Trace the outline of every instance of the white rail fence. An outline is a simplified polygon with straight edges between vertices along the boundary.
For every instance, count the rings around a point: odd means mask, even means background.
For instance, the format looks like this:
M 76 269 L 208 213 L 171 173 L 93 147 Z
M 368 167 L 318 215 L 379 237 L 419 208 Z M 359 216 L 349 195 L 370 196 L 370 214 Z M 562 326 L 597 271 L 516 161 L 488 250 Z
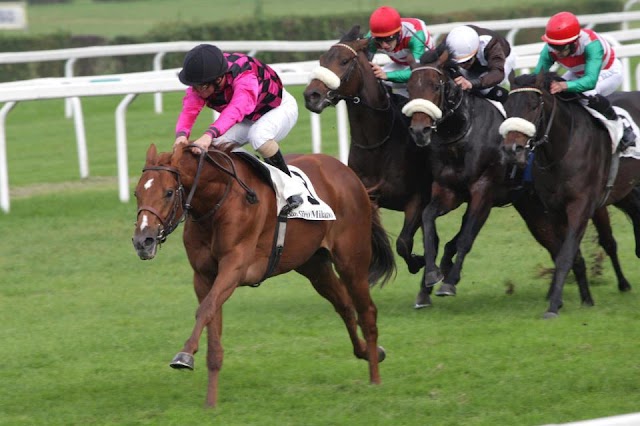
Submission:
M 80 177 L 85 179 L 89 174 L 84 123 L 80 98 L 89 96 L 126 95 L 115 110 L 119 197 L 122 202 L 129 201 L 129 186 L 126 133 L 126 112 L 128 105 L 141 93 L 155 93 L 155 112 L 162 112 L 161 93 L 182 91 L 186 88 L 177 79 L 175 70 L 162 70 L 162 58 L 167 52 L 187 51 L 200 42 L 194 41 L 114 46 L 98 46 L 83 48 L 11 53 L 0 53 L 0 63 L 18 63 L 65 60 L 65 74 L 69 77 L 38 79 L 0 84 L 0 100 L 4 105 L 0 110 L 0 208 L 7 213 L 10 209 L 7 159 L 6 154 L 6 118 L 17 102 L 44 99 L 68 99 L 67 117 L 74 117 Z M 147 54 L 155 54 L 153 61 L 153 71 L 115 75 L 86 77 L 73 77 L 73 65 L 77 59 L 84 58 Z M 218 46 L 227 51 L 245 51 L 255 55 L 258 51 L 321 52 L 328 50 L 335 40 L 323 41 L 215 41 Z M 640 39 L 640 30 L 621 30 L 603 34 L 617 46 L 618 56 L 624 61 L 626 74 L 624 90 L 629 90 L 632 82 L 629 57 L 640 56 L 640 44 L 620 45 L 620 43 Z M 307 85 L 309 72 L 317 65 L 317 61 L 302 62 L 274 65 L 286 85 Z M 528 18 L 515 20 L 475 22 L 479 25 L 498 30 L 509 30 L 508 37 L 513 40 L 519 29 L 545 27 L 548 18 Z M 623 27 L 630 22 L 640 19 L 640 11 L 579 16 L 580 21 L 588 26 L 604 23 L 620 23 Z M 348 126 L 345 106 L 343 102 L 337 106 L 337 131 L 340 159 L 346 163 L 348 156 Z M 518 55 L 517 68 L 526 72 L 535 66 L 542 42 L 526 45 L 515 45 L 514 49 Z M 320 116 L 311 112 L 312 152 L 321 152 Z M 437 38 L 461 23 L 447 23 L 428 27 Z M 635 81 L 640 81 L 639 72 L 636 68 Z

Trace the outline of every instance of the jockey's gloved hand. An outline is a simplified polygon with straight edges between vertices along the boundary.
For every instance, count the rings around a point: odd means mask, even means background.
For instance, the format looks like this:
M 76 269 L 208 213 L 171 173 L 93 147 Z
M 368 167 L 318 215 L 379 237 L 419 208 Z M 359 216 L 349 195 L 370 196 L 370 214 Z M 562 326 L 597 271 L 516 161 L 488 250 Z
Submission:
M 454 79 L 462 75 L 458 67 L 451 67 L 447 70 L 452 79 Z

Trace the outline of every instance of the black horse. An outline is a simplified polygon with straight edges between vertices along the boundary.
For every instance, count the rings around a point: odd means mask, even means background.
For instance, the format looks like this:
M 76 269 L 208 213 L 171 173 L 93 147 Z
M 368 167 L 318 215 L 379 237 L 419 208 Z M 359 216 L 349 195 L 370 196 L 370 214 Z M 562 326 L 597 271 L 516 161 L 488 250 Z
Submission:
M 505 204 L 510 201 L 508 186 L 503 184 L 506 173 L 505 167 L 501 160 L 501 140 L 498 129 L 504 118 L 502 112 L 485 99 L 462 90 L 453 80 L 459 69 L 447 45 L 442 42 L 436 50 L 426 52 L 418 63 L 412 64 L 412 74 L 408 84 L 410 100 L 403 110 L 411 119 L 410 132 L 416 144 L 421 147 L 429 147 L 431 168 L 433 175 L 431 198 L 422 215 L 425 250 L 425 287 L 431 287 L 444 280 L 436 294 L 440 296 L 456 295 L 456 284 L 460 281 L 463 262 L 480 230 L 488 218 L 492 206 Z M 465 202 L 469 203 L 460 230 L 454 242 L 446 245 L 440 269 L 436 264 L 438 241 L 435 237 L 435 219 L 455 209 Z M 455 262 L 450 261 L 455 254 Z
M 544 204 L 548 219 L 559 232 L 562 243 L 554 258 L 556 268 L 548 296 L 550 304 L 544 318 L 556 317 L 562 305 L 562 292 L 567 273 L 579 252 L 579 246 L 590 217 L 601 215 L 605 205 L 613 204 L 625 211 L 633 222 L 636 241 L 636 255 L 640 257 L 640 215 L 637 208 L 639 196 L 636 186 L 640 181 L 640 162 L 631 158 L 621 158 L 617 175 L 611 188 L 607 188 L 612 160 L 612 148 L 610 136 L 604 126 L 592 117 L 576 99 L 568 100 L 550 94 L 548 90 L 551 80 L 562 79 L 554 73 L 517 76 L 505 106 L 509 117 L 503 124 L 500 130 L 504 137 L 503 150 L 509 163 L 515 164 L 523 170 L 531 162 L 534 189 Z M 614 103 L 624 103 L 627 110 L 637 121 L 640 117 L 640 92 L 619 93 L 611 98 Z M 631 288 L 628 282 L 619 280 L 618 289 L 625 292 Z M 618 258 L 607 252 L 615 263 Z
M 413 238 L 421 223 L 421 213 L 430 198 L 431 175 L 428 166 L 428 156 L 426 150 L 419 149 L 411 140 L 408 130 L 408 121 L 391 97 L 388 91 L 374 75 L 369 62 L 367 47 L 368 39 L 360 37 L 359 26 L 355 26 L 341 40 L 320 57 L 320 67 L 313 72 L 312 79 L 304 92 L 305 107 L 313 112 L 318 113 L 342 100 L 346 100 L 350 127 L 351 141 L 348 164 L 362 180 L 373 201 L 383 208 L 404 212 L 404 223 L 396 244 L 397 252 L 406 262 L 411 273 L 417 273 L 424 265 L 424 257 L 412 254 Z M 418 296 L 415 307 L 430 306 L 430 298 L 426 292 Z
M 439 216 L 467 201 L 468 205 L 456 243 L 447 244 L 439 270 L 435 264 L 436 246 L 425 246 L 427 285 L 432 285 L 444 276 L 444 283 L 436 294 L 445 296 L 455 294 L 463 260 L 492 207 L 512 203 L 524 220 L 535 239 L 548 250 L 553 259 L 563 244 L 558 235 L 561 231 L 548 217 L 543 204 L 531 186 L 517 184 L 511 179 L 505 179 L 505 166 L 500 148 L 502 141 L 497 130 L 503 121 L 503 115 L 485 100 L 461 90 L 453 81 L 459 70 L 457 64 L 451 60 L 447 45 L 441 44 L 435 52 L 427 52 L 421 59 L 421 64 L 412 64 L 412 74 L 408 87 L 412 101 L 404 108 L 412 117 L 410 130 L 417 144 L 430 146 L 434 178 L 432 199 L 423 216 L 425 231 L 425 243 L 431 241 L 429 225 Z M 621 289 L 630 287 L 619 266 L 616 246 L 606 209 L 602 208 L 594 212 L 593 221 L 599 235 L 599 242 L 611 258 Z M 578 250 L 572 265 L 583 304 L 594 305 L 589 291 L 584 260 Z M 624 208 L 638 217 L 640 199 L 627 197 Z M 457 254 L 455 265 L 448 260 Z

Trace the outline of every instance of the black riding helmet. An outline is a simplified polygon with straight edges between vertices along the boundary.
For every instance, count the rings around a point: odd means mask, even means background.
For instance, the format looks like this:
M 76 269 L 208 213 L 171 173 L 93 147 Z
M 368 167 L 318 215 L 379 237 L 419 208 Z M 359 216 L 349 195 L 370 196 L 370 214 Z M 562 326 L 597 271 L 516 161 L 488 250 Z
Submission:
M 205 84 L 210 82 L 223 75 L 228 69 L 228 64 L 221 50 L 217 46 L 206 44 L 200 44 L 188 52 L 185 57 L 183 64 L 183 68 L 178 75 L 179 80 L 184 84 L 190 86 L 198 84 Z

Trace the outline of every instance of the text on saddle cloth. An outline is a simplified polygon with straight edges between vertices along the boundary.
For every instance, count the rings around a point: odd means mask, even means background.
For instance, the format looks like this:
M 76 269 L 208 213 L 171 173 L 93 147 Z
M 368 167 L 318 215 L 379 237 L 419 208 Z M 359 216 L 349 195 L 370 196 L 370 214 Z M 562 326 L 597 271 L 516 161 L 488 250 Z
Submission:
M 277 207 L 276 214 L 278 214 L 286 204 L 286 199 L 294 195 L 298 195 L 302 197 L 303 203 L 297 208 L 291 211 L 287 217 L 291 219 L 320 220 L 336 220 L 335 214 L 329 205 L 328 205 L 318 197 L 308 176 L 300 169 L 294 166 L 288 165 L 289 170 L 292 176 L 290 177 L 280 170 L 267 164 L 264 164 L 269 170 L 274 189 L 276 193 Z
M 609 120 L 599 112 L 585 105 L 584 108 L 594 117 L 602 122 L 602 123 L 608 131 L 612 142 L 612 152 L 615 152 L 623 133 L 623 125 L 630 125 L 636 135 L 640 135 L 640 129 L 629 113 L 625 110 L 616 106 L 612 106 L 617 115 L 622 116 L 622 120 Z M 638 147 L 636 138 L 636 144 L 628 148 L 619 155 L 622 157 L 631 157 L 636 159 L 640 159 L 640 147 Z

